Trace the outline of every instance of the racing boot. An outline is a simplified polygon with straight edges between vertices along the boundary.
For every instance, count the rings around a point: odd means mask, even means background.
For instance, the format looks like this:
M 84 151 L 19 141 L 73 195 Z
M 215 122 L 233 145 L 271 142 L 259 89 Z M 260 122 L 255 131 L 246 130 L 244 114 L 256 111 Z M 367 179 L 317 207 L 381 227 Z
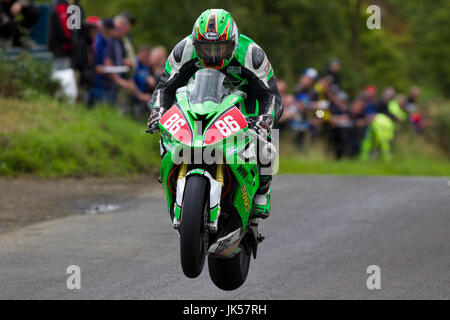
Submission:
M 260 218 L 265 219 L 269 217 L 271 208 L 270 197 L 271 191 L 270 186 L 272 178 L 271 176 L 261 176 L 260 186 L 254 198 L 253 205 L 253 213 L 252 218 Z

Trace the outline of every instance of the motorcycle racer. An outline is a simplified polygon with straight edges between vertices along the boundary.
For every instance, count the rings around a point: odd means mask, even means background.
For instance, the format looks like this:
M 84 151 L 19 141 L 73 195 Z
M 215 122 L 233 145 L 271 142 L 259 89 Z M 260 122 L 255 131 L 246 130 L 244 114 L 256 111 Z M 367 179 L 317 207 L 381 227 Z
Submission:
M 256 118 L 253 124 L 254 128 L 260 133 L 269 136 L 274 125 L 280 117 L 282 112 L 282 101 L 276 85 L 273 69 L 265 53 L 255 42 L 245 35 L 239 33 L 236 23 L 228 12 L 222 9 L 208 9 L 199 16 L 194 25 L 192 34 L 186 37 L 174 47 L 166 63 L 165 70 L 159 82 L 149 103 L 150 115 L 147 123 L 148 127 L 148 132 L 153 133 L 159 130 L 158 123 L 165 111 L 171 107 L 175 98 L 176 90 L 186 84 L 196 71 L 203 68 L 213 68 L 223 73 L 241 90 L 247 93 L 245 108 L 242 112 L 247 116 Z M 260 186 L 254 199 L 255 218 L 267 218 L 270 213 L 270 188 L 272 175 L 260 175 Z

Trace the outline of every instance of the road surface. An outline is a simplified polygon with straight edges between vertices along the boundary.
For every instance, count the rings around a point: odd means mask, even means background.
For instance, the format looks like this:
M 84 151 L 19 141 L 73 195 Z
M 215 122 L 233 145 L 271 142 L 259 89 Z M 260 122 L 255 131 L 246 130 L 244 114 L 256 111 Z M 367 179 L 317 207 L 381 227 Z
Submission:
M 76 215 L 38 224 L 0 235 L 0 299 L 429 299 L 450 299 L 450 186 L 447 178 L 350 177 L 327 176 L 278 176 L 274 178 L 272 218 L 261 223 L 261 231 L 267 238 L 260 246 L 257 260 L 252 262 L 247 282 L 237 290 L 228 293 L 218 289 L 210 282 L 206 264 L 202 275 L 194 280 L 184 277 L 180 266 L 178 237 L 171 227 L 161 191 L 153 191 L 146 197 L 135 201 L 118 211 L 96 215 Z M 81 290 L 67 290 L 66 281 L 69 276 L 66 272 L 68 265 L 78 265 L 81 270 Z M 371 265 L 380 266 L 381 289 L 368 290 L 367 285 L 367 268 Z

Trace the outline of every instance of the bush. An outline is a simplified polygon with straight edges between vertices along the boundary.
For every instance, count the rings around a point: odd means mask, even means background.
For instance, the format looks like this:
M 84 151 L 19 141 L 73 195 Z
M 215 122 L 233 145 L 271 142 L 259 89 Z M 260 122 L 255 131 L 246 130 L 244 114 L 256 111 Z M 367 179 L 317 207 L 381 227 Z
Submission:
M 440 109 L 438 113 L 432 117 L 431 122 L 430 133 L 429 133 L 432 137 L 439 145 L 448 156 L 450 156 L 450 106 L 443 102 L 438 104 Z
M 6 97 L 23 97 L 32 92 L 43 93 L 52 95 L 61 87 L 60 82 L 51 77 L 52 71 L 51 64 L 44 62 L 35 60 L 27 54 L 21 54 L 20 56 L 12 58 L 3 52 L 0 52 L 0 95 Z

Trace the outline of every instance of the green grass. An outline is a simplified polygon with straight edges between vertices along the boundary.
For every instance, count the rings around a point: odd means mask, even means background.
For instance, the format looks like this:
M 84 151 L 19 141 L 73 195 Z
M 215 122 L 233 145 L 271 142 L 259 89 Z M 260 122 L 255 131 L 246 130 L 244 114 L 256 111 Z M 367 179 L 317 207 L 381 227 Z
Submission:
M 300 152 L 295 150 L 295 147 L 289 138 L 283 141 L 280 148 L 281 150 L 279 173 L 284 174 L 324 174 L 347 175 L 403 175 L 426 176 L 450 176 L 450 163 L 448 157 L 435 145 L 427 141 L 425 137 L 417 135 L 412 132 L 401 132 L 396 138 L 393 148 L 393 158 L 391 162 L 385 162 L 380 159 L 375 157 L 369 161 L 364 161 L 357 159 L 351 159 L 335 160 L 327 150 L 325 144 L 321 143 L 316 143 L 307 147 L 306 151 Z
M 28 174 L 46 177 L 75 176 L 93 175 L 104 176 L 124 176 L 155 172 L 159 161 L 159 149 L 156 137 L 145 134 L 145 122 L 139 123 L 121 115 L 107 107 L 100 107 L 90 111 L 81 106 L 73 106 L 48 97 L 39 96 L 31 101 L 0 98 L 0 175 L 13 176 Z

